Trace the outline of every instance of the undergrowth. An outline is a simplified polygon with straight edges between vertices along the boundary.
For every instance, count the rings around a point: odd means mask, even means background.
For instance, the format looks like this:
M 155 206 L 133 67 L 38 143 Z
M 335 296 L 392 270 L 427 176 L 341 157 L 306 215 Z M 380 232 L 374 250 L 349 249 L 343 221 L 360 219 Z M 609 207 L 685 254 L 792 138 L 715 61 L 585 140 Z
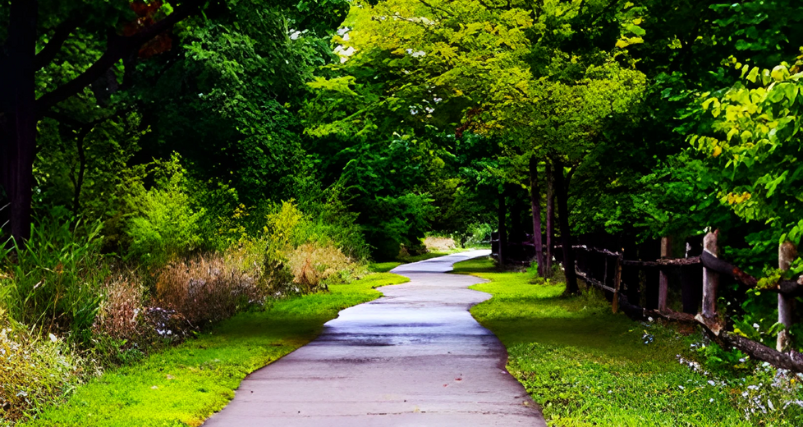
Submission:
M 101 427 L 166 426 L 200 426 L 208 416 L 224 407 L 234 396 L 234 391 L 247 374 L 280 358 L 312 340 L 320 331 L 325 322 L 335 317 L 343 309 L 382 296 L 373 288 L 407 282 L 406 278 L 392 274 L 373 274 L 352 283 L 331 285 L 328 291 L 275 301 L 265 310 L 242 313 L 222 322 L 210 331 L 170 349 L 149 356 L 142 361 L 111 370 L 78 388 L 65 404 L 46 408 L 38 418 L 21 425 L 46 427 L 89 426 Z
M 509 351 L 508 370 L 523 384 L 527 391 L 542 408 L 546 421 L 553 426 L 803 426 L 802 393 L 798 378 L 760 363 L 745 361 L 746 369 L 736 372 L 711 366 L 697 349 L 702 336 L 696 333 L 686 336 L 679 334 L 672 325 L 634 322 L 622 314 L 613 314 L 609 303 L 595 291 L 568 298 L 562 297 L 564 284 L 531 285 L 528 273 L 498 273 L 489 259 L 476 259 L 457 264 L 454 272 L 473 274 L 491 281 L 471 288 L 492 294 L 493 298 L 472 308 L 474 317 L 498 336 Z

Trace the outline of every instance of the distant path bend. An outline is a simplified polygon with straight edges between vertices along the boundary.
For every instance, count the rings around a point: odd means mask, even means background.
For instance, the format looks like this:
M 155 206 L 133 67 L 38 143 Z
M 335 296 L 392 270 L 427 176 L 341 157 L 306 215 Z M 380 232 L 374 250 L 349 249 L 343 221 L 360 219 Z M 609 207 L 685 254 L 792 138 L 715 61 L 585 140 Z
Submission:
M 309 344 L 248 376 L 242 383 L 232 403 L 207 421 L 206 427 L 274 426 L 279 427 L 313 426 L 320 427 L 408 426 L 469 427 L 494 426 L 546 426 L 540 412 L 521 385 L 505 371 L 507 352 L 495 336 L 476 322 L 468 311 L 471 306 L 491 298 L 488 294 L 466 288 L 482 281 L 474 276 L 442 274 L 451 270 L 453 263 L 489 255 L 490 250 L 465 252 L 400 266 L 392 272 L 411 278 L 410 283 L 379 288 L 385 297 L 341 311 L 338 318 L 327 323 L 321 335 Z

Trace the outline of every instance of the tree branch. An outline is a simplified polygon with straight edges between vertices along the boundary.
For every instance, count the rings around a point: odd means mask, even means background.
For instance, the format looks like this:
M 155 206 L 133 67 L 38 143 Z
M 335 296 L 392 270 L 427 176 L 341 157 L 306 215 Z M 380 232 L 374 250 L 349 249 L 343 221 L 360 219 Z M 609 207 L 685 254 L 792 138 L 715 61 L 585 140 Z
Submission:
M 446 14 L 447 16 L 454 17 L 453 13 L 443 8 L 436 6 L 433 5 L 424 0 L 420 0 L 418 1 L 431 9 L 440 11 Z
M 53 61 L 63 45 L 70 35 L 77 27 L 76 21 L 72 19 L 67 19 L 61 23 L 56 27 L 55 32 L 47 44 L 34 58 L 34 70 L 37 71 L 41 69 Z
M 81 74 L 72 80 L 36 100 L 36 110 L 37 118 L 41 118 L 50 108 L 80 92 L 101 76 L 118 61 L 130 53 L 138 49 L 145 43 L 184 19 L 200 11 L 199 5 L 201 1 L 195 0 L 178 7 L 168 16 L 134 35 L 125 37 L 115 36 L 110 40 L 106 51 L 97 61 Z
M 597 21 L 597 20 L 603 16 L 619 3 L 619 0 L 612 0 L 602 11 L 591 19 L 589 26 L 594 25 Z

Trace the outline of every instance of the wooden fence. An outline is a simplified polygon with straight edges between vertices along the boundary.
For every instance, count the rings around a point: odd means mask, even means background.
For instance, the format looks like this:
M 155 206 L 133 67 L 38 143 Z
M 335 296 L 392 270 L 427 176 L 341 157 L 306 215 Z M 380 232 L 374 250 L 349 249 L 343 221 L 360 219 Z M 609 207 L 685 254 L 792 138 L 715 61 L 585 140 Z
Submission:
M 610 293 L 614 313 L 620 310 L 635 319 L 662 318 L 666 320 L 693 323 L 702 326 L 709 337 L 725 348 L 738 348 L 755 359 L 768 362 L 777 367 L 803 373 L 803 354 L 791 349 L 788 329 L 793 322 L 794 297 L 803 295 L 803 276 L 793 280 L 784 280 L 770 286 L 761 288 L 761 292 L 773 292 L 778 294 L 778 321 L 786 327 L 779 335 L 774 349 L 735 333 L 726 330 L 724 315 L 717 310 L 717 297 L 720 276 L 729 276 L 739 285 L 741 290 L 756 289 L 758 280 L 732 264 L 719 258 L 717 242 L 718 231 L 705 235 L 702 254 L 696 257 L 670 259 L 671 239 L 666 237 L 661 240 L 661 259 L 652 261 L 625 260 L 623 253 L 581 245 L 573 246 L 577 261 L 575 267 L 578 277 L 589 285 Z M 686 269 L 702 267 L 702 300 L 701 309 L 698 313 L 676 312 L 668 308 L 669 288 L 669 272 L 674 269 Z M 644 308 L 629 300 L 624 286 L 637 286 L 636 282 L 623 284 L 622 269 L 650 270 L 659 272 L 657 309 Z M 796 255 L 795 247 L 787 242 L 779 246 L 779 269 L 788 270 Z M 604 262 L 602 269 L 589 267 L 591 258 Z M 683 292 L 688 292 L 692 287 L 683 285 Z M 684 299 L 684 307 L 689 306 Z M 697 312 L 698 301 L 694 305 Z

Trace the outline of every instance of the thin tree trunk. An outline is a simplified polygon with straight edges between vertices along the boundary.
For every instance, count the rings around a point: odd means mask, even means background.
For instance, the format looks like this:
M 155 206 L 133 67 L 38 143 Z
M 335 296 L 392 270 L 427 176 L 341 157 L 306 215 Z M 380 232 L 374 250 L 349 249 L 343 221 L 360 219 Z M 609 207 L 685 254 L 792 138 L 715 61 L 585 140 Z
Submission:
M 507 241 L 506 218 L 506 213 L 505 192 L 503 188 L 499 193 L 498 206 L 498 250 L 499 264 L 504 265 L 507 256 L 506 249 Z
M 554 160 L 554 172 L 556 192 L 558 208 L 558 217 L 563 255 L 563 266 L 565 271 L 566 283 L 566 288 L 564 293 L 568 295 L 576 294 L 579 290 L 576 277 L 574 253 L 572 249 L 572 244 L 569 224 L 568 201 L 568 190 L 563 173 L 563 163 L 559 160 Z
M 555 240 L 554 237 L 554 225 L 555 221 L 554 204 L 555 197 L 554 194 L 554 180 L 552 166 L 548 159 L 546 163 L 547 185 L 546 195 L 547 199 L 546 214 L 546 238 L 545 273 L 545 277 L 552 277 L 552 269 L 553 249 Z
M 535 260 L 538 266 L 538 273 L 540 277 L 545 277 L 545 265 L 543 253 L 541 214 L 541 198 L 538 179 L 538 162 L 535 156 L 531 156 L 529 163 L 529 173 L 531 191 L 530 192 L 531 204 L 533 223 L 533 239 L 535 250 Z
M 80 199 L 86 168 L 86 158 L 84 144 L 86 137 L 91 130 L 90 126 L 87 127 L 81 131 L 77 138 L 76 145 L 79 161 L 79 168 L 75 182 L 74 189 L 73 212 L 73 216 L 77 218 L 80 211 Z
M 0 65 L 0 97 L 2 104 L 0 115 L 0 164 L 1 170 L 0 181 L 11 204 L 10 209 L 11 234 L 19 243 L 30 237 L 31 208 L 33 175 L 32 171 L 36 140 L 35 69 L 34 63 L 36 42 L 36 29 L 38 4 L 36 0 L 12 0 L 10 10 L 10 22 L 6 48 L 7 55 L 3 55 Z

